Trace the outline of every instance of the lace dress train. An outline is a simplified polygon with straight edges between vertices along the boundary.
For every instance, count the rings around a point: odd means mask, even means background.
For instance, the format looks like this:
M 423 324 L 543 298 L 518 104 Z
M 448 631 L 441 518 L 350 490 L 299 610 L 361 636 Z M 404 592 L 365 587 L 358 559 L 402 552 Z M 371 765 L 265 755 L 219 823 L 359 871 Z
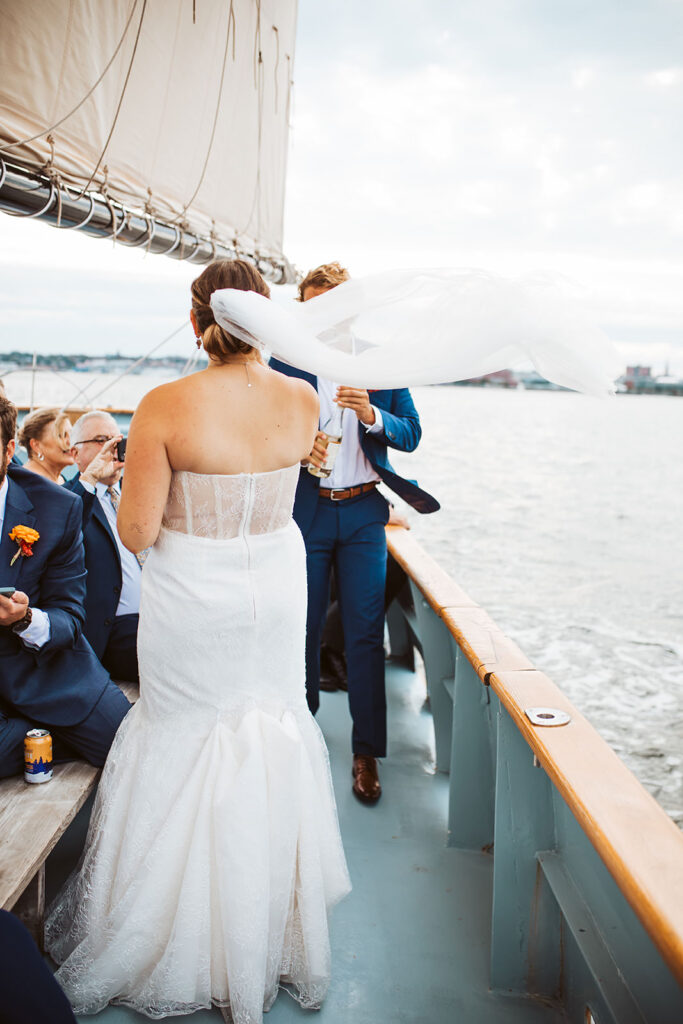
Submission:
M 47 949 L 61 965 L 57 976 L 78 1014 L 96 1013 L 111 1002 L 126 1005 L 152 1018 L 190 1013 L 214 1005 L 228 1007 L 236 1024 L 258 1024 L 284 983 L 305 1007 L 319 1007 L 329 985 L 330 965 L 327 913 L 350 888 L 340 837 L 325 743 L 306 705 L 304 657 L 306 606 L 305 553 L 301 536 L 290 516 L 299 468 L 295 467 L 270 473 L 220 477 L 175 472 L 160 537 L 148 557 L 143 575 L 139 635 L 141 697 L 121 725 L 103 772 L 82 861 L 52 909 L 47 925 Z

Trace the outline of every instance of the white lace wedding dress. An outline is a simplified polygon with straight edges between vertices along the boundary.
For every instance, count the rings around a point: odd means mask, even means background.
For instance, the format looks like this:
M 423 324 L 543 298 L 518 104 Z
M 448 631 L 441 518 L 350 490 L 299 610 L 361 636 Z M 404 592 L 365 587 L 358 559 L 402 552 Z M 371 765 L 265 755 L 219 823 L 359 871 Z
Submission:
M 325 743 L 306 705 L 304 657 L 306 606 L 305 554 L 302 537 L 291 516 L 299 465 L 268 473 L 219 476 L 174 472 L 161 533 L 144 566 L 138 643 L 142 695 L 119 729 L 102 775 L 82 863 L 53 906 L 47 925 L 48 952 L 62 965 L 56 975 L 78 1014 L 95 1013 L 113 1001 L 155 1018 L 190 1013 L 213 1004 L 228 1008 L 236 1024 L 259 1023 L 283 983 L 305 1007 L 319 1007 L 331 975 L 327 912 L 350 888 L 341 844 Z

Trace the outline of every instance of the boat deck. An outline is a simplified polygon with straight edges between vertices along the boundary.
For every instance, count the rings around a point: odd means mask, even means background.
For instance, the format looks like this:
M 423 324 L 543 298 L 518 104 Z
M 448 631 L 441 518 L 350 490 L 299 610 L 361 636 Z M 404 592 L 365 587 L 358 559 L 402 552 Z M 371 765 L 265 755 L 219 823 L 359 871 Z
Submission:
M 323 694 L 319 720 L 329 746 L 341 827 L 353 885 L 353 893 L 335 909 L 332 920 L 333 977 L 327 1001 L 314 1019 L 322 1024 L 521 1024 L 566 1021 L 562 1011 L 532 999 L 491 993 L 488 988 L 493 857 L 446 847 L 448 777 L 434 772 L 432 715 L 425 708 L 425 687 L 423 674 L 389 663 L 387 667 L 390 755 L 379 768 L 384 793 L 377 806 L 362 806 L 351 793 L 350 720 L 345 693 Z M 80 814 L 48 861 L 48 901 L 74 864 L 83 842 L 86 815 Z M 283 991 L 267 1016 L 268 1024 L 287 1024 L 313 1018 Z M 97 1016 L 79 1019 L 113 1024 L 130 1024 L 147 1019 L 125 1008 L 110 1007 Z M 193 1024 L 219 1024 L 221 1012 L 206 1010 L 191 1016 L 166 1020 L 192 1020 Z

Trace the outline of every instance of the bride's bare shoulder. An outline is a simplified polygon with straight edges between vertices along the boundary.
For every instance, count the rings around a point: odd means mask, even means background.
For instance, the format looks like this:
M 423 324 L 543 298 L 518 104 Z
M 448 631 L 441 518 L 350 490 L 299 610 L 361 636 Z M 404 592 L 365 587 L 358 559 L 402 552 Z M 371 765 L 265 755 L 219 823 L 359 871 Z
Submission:
M 277 386 L 285 393 L 299 402 L 306 409 L 318 409 L 319 405 L 318 395 L 314 387 L 306 381 L 299 378 L 291 377 L 273 370 L 274 374 L 273 380 L 277 382 Z
M 156 386 L 144 395 L 137 405 L 134 414 L 134 422 L 139 426 L 143 421 L 147 426 L 154 422 L 162 422 L 175 410 L 184 404 L 184 398 L 186 389 L 182 387 L 183 379 L 181 379 Z
M 202 387 L 204 383 L 200 379 L 206 371 L 199 371 L 185 377 L 181 377 L 157 386 L 145 394 L 138 407 L 144 406 L 148 412 L 152 410 L 161 411 L 165 408 L 173 406 L 185 396 L 189 397 L 196 391 L 197 387 Z
M 286 392 L 284 392 L 287 405 L 297 420 L 307 432 L 311 426 L 316 427 L 318 422 L 320 407 L 318 393 L 312 385 L 304 380 L 277 374 L 285 383 Z

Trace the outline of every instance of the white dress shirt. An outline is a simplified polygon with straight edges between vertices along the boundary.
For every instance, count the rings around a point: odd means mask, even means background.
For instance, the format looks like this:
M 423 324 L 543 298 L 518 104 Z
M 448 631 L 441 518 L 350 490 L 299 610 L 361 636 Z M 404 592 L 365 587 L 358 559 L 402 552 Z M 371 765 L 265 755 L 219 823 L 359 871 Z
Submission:
M 104 512 L 116 542 L 120 558 L 122 573 L 122 585 L 120 597 L 116 612 L 116 616 L 139 613 L 141 580 L 141 568 L 136 556 L 123 545 L 120 539 L 117 528 L 117 515 L 108 492 L 108 485 L 98 482 L 94 486 L 81 478 L 80 482 L 84 489 L 91 493 L 95 493 Z M 118 485 L 115 490 L 119 491 Z
M 18 634 L 26 645 L 35 649 L 42 647 L 50 639 L 50 623 L 48 614 L 40 609 L 32 607 L 32 620 L 28 627 Z M 0 537 L 4 526 L 4 522 L 8 490 L 8 480 L 6 476 L 0 489 Z M 0 568 L 0 582 L 1 578 L 2 568 Z
M 359 420 L 353 409 L 344 409 L 342 413 L 342 443 L 330 477 L 323 481 L 321 486 L 337 489 L 342 489 L 373 481 L 381 480 L 364 454 L 360 445 L 358 430 Z M 323 430 L 337 408 L 334 399 L 338 384 L 318 376 L 317 380 L 320 403 L 320 429 Z M 377 434 L 383 432 L 383 422 L 381 411 L 373 405 L 375 415 L 375 423 L 371 425 L 361 424 L 368 433 Z

